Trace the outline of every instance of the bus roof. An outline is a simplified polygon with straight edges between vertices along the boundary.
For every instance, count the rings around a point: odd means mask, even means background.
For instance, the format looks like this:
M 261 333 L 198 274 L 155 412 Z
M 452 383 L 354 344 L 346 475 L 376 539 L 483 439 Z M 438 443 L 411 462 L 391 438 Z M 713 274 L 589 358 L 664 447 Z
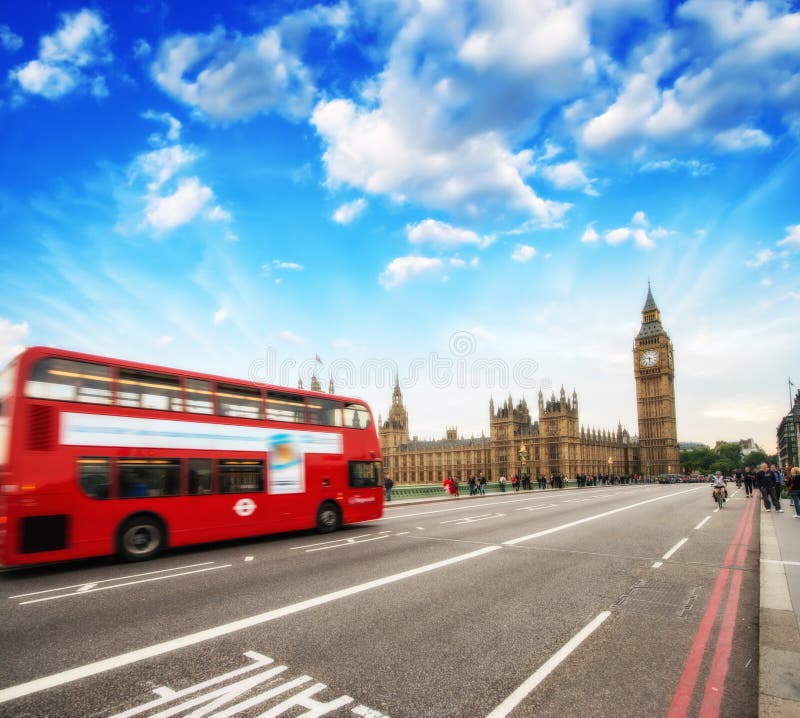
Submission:
M 288 392 L 304 396 L 334 398 L 343 401 L 367 405 L 366 401 L 361 398 L 275 385 L 244 379 L 221 376 L 193 370 L 176 368 L 103 356 L 44 346 L 34 346 L 25 349 L 8 362 L 9 366 L 18 361 L 22 370 L 26 371 L 28 366 L 41 359 L 50 357 L 70 359 L 154 372 L 172 374 L 218 382 L 238 384 L 244 386 L 257 387 L 269 390 Z

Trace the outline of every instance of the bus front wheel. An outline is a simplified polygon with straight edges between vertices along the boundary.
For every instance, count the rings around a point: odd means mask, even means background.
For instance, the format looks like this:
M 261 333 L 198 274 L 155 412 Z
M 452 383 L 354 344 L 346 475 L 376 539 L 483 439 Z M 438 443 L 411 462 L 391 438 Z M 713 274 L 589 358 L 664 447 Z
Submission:
M 153 558 L 160 553 L 164 546 L 165 532 L 163 525 L 158 519 L 147 515 L 129 517 L 119 530 L 118 553 L 123 560 L 130 561 L 141 561 Z
M 316 522 L 317 531 L 320 533 L 329 533 L 338 529 L 341 524 L 341 514 L 339 508 L 335 503 L 329 501 L 320 505 L 317 513 Z

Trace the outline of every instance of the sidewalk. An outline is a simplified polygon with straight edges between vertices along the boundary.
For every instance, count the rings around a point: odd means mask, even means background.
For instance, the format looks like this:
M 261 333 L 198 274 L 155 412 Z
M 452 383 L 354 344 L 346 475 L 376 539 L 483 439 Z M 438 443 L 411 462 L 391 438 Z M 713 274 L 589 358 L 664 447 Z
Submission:
M 794 511 L 788 501 L 782 501 L 784 513 L 766 513 L 761 506 L 760 595 L 759 636 L 759 715 L 768 718 L 793 718 L 800 715 L 800 519 L 793 518 Z

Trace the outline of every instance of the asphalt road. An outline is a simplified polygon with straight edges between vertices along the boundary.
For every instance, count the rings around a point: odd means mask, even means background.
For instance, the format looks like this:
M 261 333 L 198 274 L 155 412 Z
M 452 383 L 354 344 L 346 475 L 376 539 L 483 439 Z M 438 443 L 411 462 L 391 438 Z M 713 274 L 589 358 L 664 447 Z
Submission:
M 623 487 L 497 495 L 465 500 L 388 507 L 384 519 L 323 536 L 301 533 L 171 552 L 151 563 L 127 565 L 104 560 L 0 573 L 0 716 L 343 716 L 442 717 L 757 715 L 758 576 L 758 505 L 738 494 L 717 512 L 707 485 Z

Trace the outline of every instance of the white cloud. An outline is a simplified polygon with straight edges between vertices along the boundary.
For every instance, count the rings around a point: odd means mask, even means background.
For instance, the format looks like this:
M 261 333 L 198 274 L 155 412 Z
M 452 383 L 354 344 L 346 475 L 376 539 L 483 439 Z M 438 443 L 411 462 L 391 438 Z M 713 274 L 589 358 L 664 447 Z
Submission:
M 134 165 L 151 179 L 148 185 L 148 190 L 155 192 L 185 167 L 197 160 L 197 153 L 180 145 L 173 145 L 139 155 L 136 159 Z
M 393 288 L 418 275 L 436 273 L 443 268 L 442 259 L 417 256 L 406 256 L 393 259 L 379 278 L 379 283 L 387 289 Z
M 583 243 L 591 243 L 595 242 L 599 240 L 600 236 L 597 232 L 592 224 L 586 226 L 586 228 L 583 233 L 580 240 Z
M 172 142 L 176 142 L 180 139 L 180 135 L 182 127 L 182 123 L 176 118 L 168 112 L 159 113 L 152 110 L 149 110 L 141 114 L 142 118 L 151 120 L 165 124 L 167 128 L 166 138 Z
M 108 92 L 104 76 L 95 74 L 91 76 L 86 72 L 90 67 L 110 63 L 113 57 L 108 48 L 108 27 L 97 12 L 83 9 L 73 14 L 65 13 L 61 15 L 61 25 L 55 33 L 43 36 L 40 41 L 38 57 L 11 71 L 8 76 L 17 82 L 24 91 L 53 100 L 57 99 L 81 87 L 86 87 L 95 97 L 106 97 Z
M 224 236 L 224 240 L 230 242 L 235 242 L 239 241 L 239 236 L 229 229 L 227 228 Z
M 427 243 L 443 249 L 455 248 L 465 245 L 474 245 L 480 248 L 486 247 L 493 243 L 495 238 L 490 235 L 481 236 L 471 230 L 456 227 L 444 222 L 428 218 L 415 224 L 406 225 L 406 233 L 410 243 L 419 245 Z
M 782 240 L 778 242 L 778 246 L 786 246 L 792 248 L 796 248 L 800 249 L 800 224 L 787 226 L 786 229 L 787 234 Z
M 570 205 L 542 199 L 523 180 L 532 170 L 530 150 L 515 154 L 508 149 L 496 133 L 488 132 L 469 137 L 458 143 L 438 137 L 427 140 L 424 133 L 395 119 L 381 109 L 370 110 L 357 107 L 352 101 L 340 99 L 318 103 L 311 116 L 311 122 L 327 145 L 323 158 L 330 185 L 348 184 L 371 194 L 385 194 L 398 201 L 413 201 L 432 208 L 476 213 L 486 203 L 507 206 L 537 219 L 543 225 L 557 224 Z
M 140 59 L 148 56 L 152 53 L 152 48 L 148 42 L 142 38 L 138 38 L 134 43 L 132 50 L 133 54 L 135 58 Z
M 656 172 L 660 171 L 671 172 L 676 172 L 680 170 L 685 170 L 694 177 L 704 176 L 713 172 L 715 168 L 713 164 L 694 159 L 688 160 L 681 160 L 674 158 L 667 160 L 655 161 L 651 161 L 644 164 L 638 169 L 642 172 Z
M 145 216 L 148 223 L 157 230 L 161 231 L 170 230 L 187 223 L 193 220 L 213 198 L 213 193 L 210 188 L 202 184 L 197 177 L 191 177 L 180 181 L 177 188 L 173 193 L 166 196 L 150 196 L 147 201 Z
M 754 258 L 745 262 L 746 266 L 753 268 L 756 268 L 764 265 L 778 258 L 778 255 L 771 249 L 767 248 L 757 252 L 754 257 Z
M 760 281 L 760 286 L 765 287 L 769 287 L 773 284 L 771 279 L 766 277 Z
M 714 139 L 715 144 L 721 149 L 729 151 L 741 151 L 753 148 L 766 148 L 772 145 L 772 139 L 760 129 L 742 127 L 728 130 L 718 133 Z
M 318 102 L 310 119 L 326 146 L 323 158 L 329 185 L 344 184 L 400 202 L 413 202 L 434 210 L 444 210 L 470 216 L 514 212 L 545 226 L 558 225 L 570 206 L 541 197 L 527 181 L 536 170 L 534 157 L 538 154 L 549 160 L 561 150 L 551 141 L 538 153 L 525 144 L 540 119 L 583 90 L 594 77 L 590 14 L 584 2 L 567 4 L 546 0 L 524 2 L 509 0 L 448 3 L 438 1 L 381 5 L 381 11 L 362 9 L 367 20 L 381 21 L 382 36 L 393 35 L 381 73 L 363 83 L 364 92 L 355 99 L 327 98 Z
M 643 249 L 651 249 L 655 247 L 656 240 L 669 236 L 672 231 L 660 226 L 653 228 L 645 213 L 640 210 L 634 213 L 628 226 L 613 228 L 604 232 L 602 236 L 606 243 L 611 246 L 618 246 L 631 240 L 636 247 Z M 587 243 L 598 241 L 600 236 L 592 225 L 588 225 L 580 241 Z
M 173 343 L 174 339 L 174 337 L 170 335 L 163 335 L 158 338 L 158 343 L 165 346 Z
M 350 202 L 343 204 L 335 210 L 332 216 L 333 221 L 339 224 L 348 224 L 355 220 L 367 206 L 367 201 L 363 198 L 359 198 Z
M 333 346 L 338 349 L 345 349 L 353 347 L 353 341 L 348 338 L 338 338 L 333 341 Z
M 213 314 L 213 324 L 220 324 L 228 318 L 228 311 L 225 307 L 221 307 Z
M 96 12 L 87 9 L 83 9 L 74 14 L 61 14 L 62 26 L 55 34 L 42 37 L 40 44 L 40 59 L 50 63 L 67 63 L 83 67 L 94 64 L 110 62 L 112 58 L 107 48 L 107 37 L 108 27 Z
M 0 25 L 0 45 L 8 52 L 17 52 L 23 45 L 23 39 L 14 33 L 8 25 L 2 24 L 4 25 Z
M 466 261 L 460 258 L 451 258 L 447 261 L 451 267 L 458 268 L 464 268 L 466 265 Z
M 261 268 L 267 275 L 273 271 L 300 271 L 304 270 L 304 266 L 298 263 L 274 259 L 271 262 L 263 264 Z
M 200 110 L 211 118 L 226 121 L 233 121 L 274 109 L 292 118 L 305 117 L 311 108 L 315 90 L 311 74 L 296 54 L 284 46 L 280 29 L 272 27 L 256 35 L 229 35 L 221 26 L 207 34 L 177 35 L 162 41 L 152 68 L 153 79 L 168 93 L 177 99 Z
M 611 95 L 599 109 L 588 99 L 573 119 L 584 147 L 597 151 L 631 151 L 638 157 L 655 145 L 704 147 L 713 142 L 721 152 L 768 147 L 773 141 L 758 125 L 776 127 L 775 118 L 788 127 L 797 111 L 797 69 L 800 58 L 800 13 L 791 11 L 786 3 L 733 0 L 688 0 L 677 7 L 668 29 L 639 43 L 621 63 L 606 58 L 605 67 L 612 84 Z
M 3 317 L 0 317 L 0 365 L 5 365 L 8 361 L 21 352 L 24 348 L 24 342 L 29 332 L 29 326 L 27 322 L 22 322 L 15 324 Z
M 105 77 L 98 75 L 93 78 L 89 84 L 90 92 L 94 97 L 101 98 L 108 97 L 109 93 L 105 78 Z
M 512 260 L 516 262 L 525 263 L 529 261 L 535 257 L 537 253 L 536 249 L 532 246 L 523 244 L 517 244 L 511 256 Z
M 586 194 L 593 195 L 598 195 L 591 184 L 594 182 L 587 177 L 580 162 L 576 160 L 566 162 L 544 167 L 543 172 L 544 176 L 555 186 L 561 189 L 582 189 Z
M 231 213 L 218 205 L 214 205 L 205 212 L 205 218 L 210 221 L 215 222 L 227 222 L 231 221 L 232 217 Z
M 301 337 L 294 333 L 288 330 L 284 330 L 279 333 L 279 337 L 284 340 L 292 344 L 298 345 L 302 345 L 305 340 Z
M 12 72 L 13 77 L 26 92 L 43 96 L 48 99 L 56 99 L 70 92 L 75 88 L 77 83 L 73 75 L 57 66 L 51 65 L 34 60 L 22 67 Z

